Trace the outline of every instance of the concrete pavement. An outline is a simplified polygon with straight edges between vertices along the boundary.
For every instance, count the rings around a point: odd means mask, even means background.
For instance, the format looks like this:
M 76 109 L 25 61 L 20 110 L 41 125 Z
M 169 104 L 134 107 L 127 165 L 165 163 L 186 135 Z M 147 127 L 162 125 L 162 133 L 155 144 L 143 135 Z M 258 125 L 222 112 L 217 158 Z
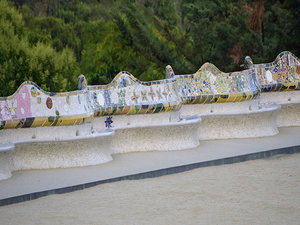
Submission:
M 292 153 L 296 152 L 300 152 L 300 127 L 294 127 L 292 128 L 280 128 L 278 135 L 269 137 L 257 138 L 202 141 L 199 147 L 193 149 L 181 151 L 163 152 L 139 152 L 113 155 L 113 160 L 108 163 L 96 166 L 92 166 L 76 168 L 53 169 L 37 170 L 26 170 L 13 172 L 12 178 L 0 182 L 0 205 L 5 205 L 32 199 L 51 194 L 68 192 L 107 182 L 111 182 L 124 179 L 137 179 L 145 177 L 151 177 L 152 172 L 157 174 L 153 176 L 182 171 L 198 167 L 209 165 L 218 165 L 224 163 L 230 163 L 248 160 L 249 159 L 262 158 L 266 156 L 277 154 L 284 154 L 286 150 L 293 149 Z M 280 148 L 283 150 L 269 154 L 258 156 L 254 154 Z M 243 158 L 240 157 L 254 153 L 253 157 Z M 149 174 L 145 176 L 133 176 L 141 173 Z M 217 162 L 206 164 L 198 164 L 206 162 Z M 222 160 L 230 158 L 229 161 Z

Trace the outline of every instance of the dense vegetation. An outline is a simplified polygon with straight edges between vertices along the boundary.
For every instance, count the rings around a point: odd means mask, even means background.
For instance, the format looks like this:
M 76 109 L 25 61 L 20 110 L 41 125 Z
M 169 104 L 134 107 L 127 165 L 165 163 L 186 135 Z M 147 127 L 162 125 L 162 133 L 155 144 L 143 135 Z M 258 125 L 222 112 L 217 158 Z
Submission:
M 246 55 L 250 55 L 255 62 L 264 62 L 273 61 L 277 54 L 284 50 L 288 50 L 300 57 L 300 7 L 295 0 L 270 0 L 266 1 L 232 0 L 152 0 L 89 0 L 85 1 L 73 0 L 42 0 L 38 1 L 28 0 L 18 0 L 12 1 L 0 0 L 0 96 L 6 96 L 13 93 L 24 80 L 32 80 L 46 90 L 57 91 L 75 90 L 77 77 L 80 73 L 85 74 L 90 84 L 101 84 L 110 82 L 117 73 L 122 70 L 127 70 L 142 80 L 162 79 L 164 75 L 164 67 L 170 63 L 177 74 L 194 72 L 204 63 L 208 61 L 225 71 L 240 70 L 239 66 Z

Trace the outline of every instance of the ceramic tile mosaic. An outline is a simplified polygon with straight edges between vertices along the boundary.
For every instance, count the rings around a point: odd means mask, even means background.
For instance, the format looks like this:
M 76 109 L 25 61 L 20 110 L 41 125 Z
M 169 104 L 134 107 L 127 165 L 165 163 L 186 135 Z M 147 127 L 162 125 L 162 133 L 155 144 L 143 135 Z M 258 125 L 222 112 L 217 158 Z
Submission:
M 123 114 L 140 114 L 164 112 L 174 110 L 178 110 L 183 102 L 183 104 L 236 102 L 248 100 L 255 98 L 259 95 L 260 87 L 263 92 L 273 91 L 300 90 L 300 62 L 298 58 L 291 53 L 286 51 L 279 54 L 274 62 L 263 64 L 253 64 L 251 57 L 246 57 L 246 65 L 249 69 L 238 72 L 226 73 L 222 72 L 212 64 L 206 62 L 195 74 L 179 75 L 175 75 L 171 67 L 167 67 L 167 75 L 168 79 L 155 81 L 144 82 L 140 81 L 128 72 L 123 71 L 118 74 L 110 84 L 106 85 L 87 86 L 86 80 L 83 75 L 79 76 L 78 81 L 78 88 L 83 90 L 73 92 L 57 93 L 44 91 L 33 82 L 24 82 L 12 96 L 6 97 L 0 97 L 0 129 L 9 128 L 19 128 L 45 126 L 50 126 L 71 125 L 80 124 L 93 118 L 93 114 L 96 116 L 105 116 Z M 113 121 L 108 119 L 105 124 L 110 127 Z
M 239 72 L 226 73 L 222 72 L 216 67 L 212 64 L 206 62 L 197 72 L 193 74 L 183 75 L 175 75 L 175 74 L 170 66 L 167 67 L 167 76 L 175 77 L 177 82 L 178 87 L 178 91 L 182 99 L 183 104 L 197 104 L 233 102 L 243 101 L 248 100 L 255 98 L 259 95 L 259 88 L 256 81 L 256 77 L 255 73 L 253 69 L 246 70 Z
M 87 86 L 91 105 L 95 112 L 95 116 L 102 116 L 124 114 L 140 114 L 166 112 L 173 110 L 178 110 L 181 106 L 180 98 L 177 93 L 176 83 L 175 79 L 169 79 L 145 82 L 140 81 L 128 72 L 122 71 L 116 76 L 110 84 L 106 85 Z
M 257 76 L 260 87 L 263 92 L 278 91 L 300 90 L 300 61 L 293 53 L 286 51 L 279 54 L 274 61 L 270 63 L 260 64 L 254 64 L 248 55 L 245 59 L 245 66 L 248 68 L 255 68 Z
M 33 82 L 24 82 L 13 95 L 6 97 L 0 97 L 0 129 L 11 128 L 25 128 L 29 127 L 52 126 L 71 125 L 80 124 L 93 118 L 93 111 L 88 103 L 87 94 L 85 91 L 78 91 L 61 93 L 47 92 L 43 90 Z

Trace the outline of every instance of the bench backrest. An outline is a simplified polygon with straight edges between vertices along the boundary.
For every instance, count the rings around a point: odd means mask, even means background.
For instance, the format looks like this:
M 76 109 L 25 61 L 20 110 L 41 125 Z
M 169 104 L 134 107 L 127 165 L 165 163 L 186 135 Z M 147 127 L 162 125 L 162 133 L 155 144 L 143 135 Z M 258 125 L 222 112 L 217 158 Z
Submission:
M 52 126 L 71 125 L 80 124 L 93 118 L 93 111 L 89 104 L 88 99 L 87 91 L 79 91 L 59 93 L 49 92 L 44 91 L 34 83 L 28 81 L 23 83 L 13 95 L 6 97 L 0 97 L 0 129 L 11 128 L 22 128 L 46 126 Z
M 226 73 L 222 72 L 214 65 L 209 63 L 205 63 L 197 72 L 193 74 L 181 75 L 175 75 L 175 74 L 170 66 L 166 67 L 167 76 L 175 77 L 177 82 L 179 93 L 182 99 L 183 104 L 193 104 L 233 102 L 243 101 L 248 100 L 255 98 L 259 95 L 259 88 L 256 81 L 256 77 L 255 73 L 253 69 L 246 70 L 238 72 Z
M 258 80 L 258 83 L 262 91 L 262 92 L 279 91 L 300 90 L 300 61 L 293 53 L 286 51 L 279 54 L 273 62 L 267 63 L 257 64 L 253 64 L 252 60 L 248 55 L 245 59 L 245 66 L 248 68 L 254 68 L 256 72 Z
M 181 106 L 180 98 L 177 93 L 176 83 L 175 79 L 169 79 L 145 82 L 140 81 L 128 72 L 122 71 L 116 76 L 110 84 L 104 85 L 87 86 L 91 105 L 94 110 L 94 116 L 101 116 L 123 114 L 140 114 L 166 112 L 173 110 L 178 110 Z

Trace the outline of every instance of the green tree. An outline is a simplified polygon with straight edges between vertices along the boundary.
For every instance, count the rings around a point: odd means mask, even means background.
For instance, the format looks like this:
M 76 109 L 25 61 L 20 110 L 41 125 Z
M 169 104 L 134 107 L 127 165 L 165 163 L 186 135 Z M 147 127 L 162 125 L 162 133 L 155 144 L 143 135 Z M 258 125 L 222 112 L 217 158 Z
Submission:
M 56 52 L 51 46 L 38 42 L 34 45 L 30 45 L 26 33 L 26 28 L 23 22 L 22 17 L 13 7 L 9 6 L 8 1 L 0 1 L 0 85 L 1 83 L 0 95 L 5 96 L 14 93 L 21 83 L 26 80 L 31 80 L 35 82 L 44 89 L 50 91 L 60 91 L 71 90 L 76 87 L 76 77 L 79 73 L 79 69 L 76 60 L 72 51 L 68 49 L 64 49 L 60 52 Z
M 240 70 L 240 65 L 246 55 L 250 55 L 256 63 L 272 61 L 280 51 L 289 50 L 299 56 L 300 52 L 299 36 L 300 32 L 300 8 L 297 1 L 285 0 L 256 1 L 244 0 L 178 0 L 174 1 L 162 0 L 122 0 L 114 1 L 108 0 L 68 1 L 64 0 L 22 1 L 9 1 L 22 13 L 24 21 L 13 17 L 20 17 L 17 11 L 6 4 L 13 12 L 7 18 L 0 15 L 2 21 L 0 38 L 4 41 L 0 44 L 3 51 L 0 56 L 2 74 L 7 73 L 6 77 L 0 75 L 0 81 L 14 87 L 24 80 L 31 79 L 46 88 L 57 90 L 63 90 L 74 87 L 71 84 L 80 72 L 85 74 L 90 84 L 101 84 L 110 82 L 119 71 L 126 70 L 141 80 L 152 80 L 164 78 L 164 66 L 171 64 L 176 74 L 193 73 L 206 62 L 211 62 L 225 72 Z M 63 82 L 58 84 L 58 79 Z

